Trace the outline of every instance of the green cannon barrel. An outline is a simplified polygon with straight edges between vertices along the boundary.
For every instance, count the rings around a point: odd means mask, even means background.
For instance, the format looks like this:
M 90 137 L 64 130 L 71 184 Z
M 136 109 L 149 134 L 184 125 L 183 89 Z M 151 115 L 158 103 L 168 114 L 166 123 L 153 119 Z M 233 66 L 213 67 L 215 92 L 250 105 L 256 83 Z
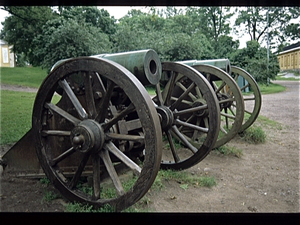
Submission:
M 158 55 L 155 51 L 151 49 L 146 49 L 148 50 L 143 50 L 126 52 L 110 54 L 102 54 L 90 56 L 90 57 L 107 59 L 115 62 L 123 66 L 136 76 L 143 85 L 156 85 L 160 80 L 162 72 L 162 68 L 160 59 Z M 57 62 L 53 65 L 52 70 L 60 64 L 69 59 L 64 59 Z
M 215 66 L 223 70 L 229 74 L 231 74 L 231 68 L 230 61 L 227 59 L 212 59 L 210 60 L 193 60 L 179 61 L 179 63 L 183 63 L 183 64 L 191 66 L 198 65 L 203 65 L 203 64 Z

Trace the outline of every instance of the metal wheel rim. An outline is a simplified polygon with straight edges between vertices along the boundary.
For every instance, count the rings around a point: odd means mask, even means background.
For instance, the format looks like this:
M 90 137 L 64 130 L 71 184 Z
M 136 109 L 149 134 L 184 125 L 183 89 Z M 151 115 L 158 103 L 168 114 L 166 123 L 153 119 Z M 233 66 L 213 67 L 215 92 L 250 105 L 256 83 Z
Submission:
M 258 85 L 254 78 L 246 71 L 238 67 L 234 66 L 232 66 L 232 75 L 235 73 L 234 79 L 237 81 L 238 77 L 238 75 L 243 77 L 249 84 L 249 86 L 252 90 L 254 95 L 254 98 L 250 98 L 246 96 L 244 96 L 245 108 L 245 115 L 250 114 L 250 116 L 248 119 L 244 115 L 244 121 L 239 132 L 240 133 L 244 131 L 248 128 L 254 123 L 258 116 L 260 111 L 262 102 L 262 98 L 259 86 Z M 249 101 L 254 101 L 254 105 L 253 110 L 248 110 L 247 107 L 247 102 L 251 102 Z M 242 90 L 245 87 L 241 87 Z
M 230 77 L 228 73 L 214 66 L 210 65 L 196 65 L 192 67 L 200 72 L 205 75 L 206 79 L 210 82 L 212 86 L 215 91 L 214 94 L 221 94 L 222 91 L 225 91 L 226 97 L 229 101 L 229 96 L 234 98 L 231 105 L 223 109 L 222 105 L 225 102 L 219 99 L 221 118 L 220 133 L 222 136 L 219 135 L 218 139 L 215 144 L 213 148 L 217 148 L 225 144 L 235 137 L 241 128 L 244 116 L 244 102 L 242 94 L 237 84 L 234 79 Z M 223 83 L 217 86 L 216 82 L 210 80 L 211 75 L 213 75 L 220 79 Z M 230 129 L 228 123 L 232 123 Z M 225 129 L 224 126 L 224 118 L 225 120 Z M 225 89 L 230 88 L 227 90 Z M 224 86 L 224 88 L 221 87 Z
M 82 57 L 64 62 L 49 74 L 42 84 L 37 94 L 33 110 L 32 125 L 35 138 L 37 154 L 42 167 L 50 180 L 57 189 L 67 198 L 72 201 L 88 203 L 100 208 L 108 203 L 118 211 L 125 209 L 137 201 L 148 191 L 155 179 L 160 166 L 161 156 L 161 152 L 160 148 L 162 140 L 160 125 L 156 110 L 150 97 L 145 89 L 137 79 L 127 70 L 123 67 L 111 61 L 103 59 L 96 59 L 88 57 Z M 92 197 L 78 189 L 74 184 L 76 180 L 79 181 L 76 177 L 76 172 L 71 181 L 68 181 L 61 171 L 56 171 L 58 165 L 52 166 L 50 164 L 51 160 L 58 158 L 62 157 L 62 154 L 55 158 L 49 150 L 49 142 L 42 137 L 41 133 L 46 133 L 43 129 L 43 114 L 45 111 L 44 104 L 49 106 L 48 102 L 50 102 L 57 87 L 57 82 L 63 79 L 70 74 L 78 71 L 93 71 L 98 73 L 101 77 L 114 83 L 111 87 L 117 86 L 121 88 L 131 101 L 134 106 L 142 127 L 144 134 L 145 147 L 143 164 L 142 168 L 131 160 L 126 166 L 131 165 L 137 170 L 140 168 L 137 179 L 128 191 L 120 191 L 121 195 L 111 198 L 95 197 L 101 191 L 101 187 L 97 184 L 93 184 L 93 195 Z M 100 179 L 100 172 L 97 172 L 100 167 L 100 161 L 111 157 L 107 150 L 111 150 L 111 146 L 112 140 L 104 143 L 99 152 L 88 155 L 84 154 L 79 165 L 75 165 L 78 171 L 82 163 L 87 165 L 88 158 L 92 158 L 92 162 L 94 180 Z M 105 109 L 105 102 L 111 101 L 112 95 L 107 94 L 107 98 L 102 105 Z M 111 136 L 111 127 L 105 132 L 105 139 Z M 104 120 L 102 112 L 97 114 Z M 119 175 L 115 175 L 114 180 L 118 180 Z M 122 163 L 125 157 L 121 153 Z M 121 188 L 117 184 L 114 189 Z M 105 125 L 110 121 L 101 123 Z M 109 169 L 105 164 L 107 172 Z M 93 86 L 89 86 L 90 91 Z M 54 114 L 59 111 L 54 110 Z M 94 190 L 98 190 L 96 195 Z M 84 118 L 79 120 L 85 121 Z M 69 187 L 71 182 L 72 188 Z M 78 174 L 82 176 L 82 172 Z M 106 93 L 109 93 L 108 88 Z

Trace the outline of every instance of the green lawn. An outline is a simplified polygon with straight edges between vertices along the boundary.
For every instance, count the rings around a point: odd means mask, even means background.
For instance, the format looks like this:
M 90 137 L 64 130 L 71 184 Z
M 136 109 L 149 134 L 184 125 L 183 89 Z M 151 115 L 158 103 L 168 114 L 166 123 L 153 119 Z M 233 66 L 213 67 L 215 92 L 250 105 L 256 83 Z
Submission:
M 17 92 L 9 91 L 5 90 L 1 90 L 1 109 L 0 113 L 1 117 L 1 129 L 0 133 L 1 135 L 0 144 L 6 144 L 13 143 L 19 140 L 31 127 L 31 118 L 34 101 L 36 95 L 35 93 Z
M 270 82 L 270 84 L 269 85 L 263 84 L 259 84 L 259 89 L 260 87 L 261 94 L 270 94 L 282 92 L 286 90 L 286 88 L 284 86 Z
M 0 70 L 1 83 L 3 84 L 7 84 L 24 86 L 38 88 L 46 76 L 47 76 L 47 72 L 39 67 L 20 67 L 8 68 L 2 67 Z

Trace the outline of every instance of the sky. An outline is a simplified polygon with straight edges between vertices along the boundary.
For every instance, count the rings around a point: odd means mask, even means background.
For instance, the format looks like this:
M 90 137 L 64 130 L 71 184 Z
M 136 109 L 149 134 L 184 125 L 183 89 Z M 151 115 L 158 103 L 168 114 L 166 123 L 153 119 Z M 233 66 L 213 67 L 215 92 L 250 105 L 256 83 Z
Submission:
M 149 11 L 149 7 L 141 6 L 137 7 L 121 6 L 123 7 L 117 6 L 111 6 L 109 7 L 100 7 L 98 8 L 103 8 L 107 10 L 112 17 L 113 15 L 115 19 L 119 19 L 126 15 L 128 11 L 134 8 L 135 9 L 139 9 L 144 12 L 148 12 Z M 246 42 L 250 40 L 250 39 L 249 35 L 244 35 L 241 37 L 239 37 L 232 32 L 231 35 L 235 41 L 236 40 L 238 39 L 240 41 L 240 45 L 239 48 L 243 48 L 246 47 Z M 5 11 L 4 10 L 0 10 L 0 31 L 2 28 L 2 24 L 1 24 L 9 14 Z M 234 23 L 234 21 L 237 15 L 236 14 L 232 17 L 231 22 L 232 23 Z M 155 7 L 160 9 L 165 7 Z M 263 45 L 265 44 L 262 45 L 265 47 L 267 47 Z M 183 8 L 185 7 L 180 7 Z

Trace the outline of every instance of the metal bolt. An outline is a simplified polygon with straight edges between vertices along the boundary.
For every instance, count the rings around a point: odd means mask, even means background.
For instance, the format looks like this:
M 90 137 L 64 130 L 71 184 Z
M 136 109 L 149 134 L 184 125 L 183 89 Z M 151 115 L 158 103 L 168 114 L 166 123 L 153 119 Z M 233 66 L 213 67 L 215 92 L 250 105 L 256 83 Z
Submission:
M 102 98 L 102 93 L 100 92 L 95 92 L 94 97 L 95 99 L 99 99 Z

